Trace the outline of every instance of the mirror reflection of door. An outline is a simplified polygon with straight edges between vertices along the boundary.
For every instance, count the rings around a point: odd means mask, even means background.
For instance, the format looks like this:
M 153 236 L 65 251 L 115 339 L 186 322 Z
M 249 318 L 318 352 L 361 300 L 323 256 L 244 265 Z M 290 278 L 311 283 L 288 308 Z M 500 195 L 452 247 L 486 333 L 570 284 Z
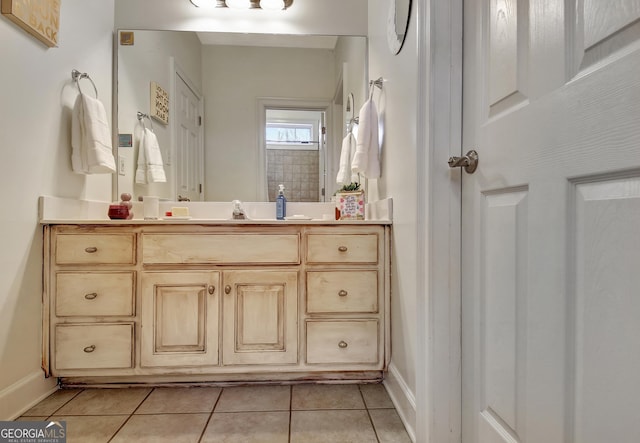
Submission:
M 189 84 L 190 83 L 185 74 L 176 70 L 175 77 L 176 96 L 177 100 L 174 106 L 176 110 L 176 154 L 177 158 L 176 173 L 176 200 L 204 201 L 204 182 L 202 134 L 202 113 L 200 97 Z
M 283 184 L 285 188 L 285 195 L 289 201 L 304 202 L 313 202 L 324 201 L 326 168 L 325 141 L 325 111 L 298 109 L 266 109 L 265 145 L 266 173 L 268 196 L 268 201 L 275 201 L 279 184 Z

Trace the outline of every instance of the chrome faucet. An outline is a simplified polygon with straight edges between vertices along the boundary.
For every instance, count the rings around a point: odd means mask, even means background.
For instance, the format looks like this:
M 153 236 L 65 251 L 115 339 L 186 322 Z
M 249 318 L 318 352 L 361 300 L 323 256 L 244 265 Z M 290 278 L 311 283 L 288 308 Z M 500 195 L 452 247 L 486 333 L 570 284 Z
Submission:
M 181 202 L 186 202 L 184 201 L 189 202 L 190 200 L 190 198 L 186 197 L 182 197 L 180 194 L 178 197 L 178 201 Z

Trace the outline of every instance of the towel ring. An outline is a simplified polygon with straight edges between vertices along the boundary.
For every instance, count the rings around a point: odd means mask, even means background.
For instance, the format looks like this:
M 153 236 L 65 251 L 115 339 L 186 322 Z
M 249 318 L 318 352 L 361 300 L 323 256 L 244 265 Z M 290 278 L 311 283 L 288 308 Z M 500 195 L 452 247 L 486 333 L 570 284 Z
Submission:
M 385 81 L 383 77 L 379 77 L 378 79 L 369 81 L 369 84 L 370 88 L 374 86 L 380 89 L 384 88 L 383 87 L 383 82 Z
M 149 115 L 138 111 L 137 114 L 137 118 L 138 120 L 142 125 L 145 130 L 146 128 L 144 121 L 145 118 L 149 120 L 151 128 L 151 131 L 154 132 L 152 120 Z
M 72 80 L 76 82 L 78 88 L 81 94 L 83 93 L 81 89 L 80 82 L 81 79 L 88 79 L 91 83 L 94 89 L 96 100 L 98 97 L 98 93 L 96 85 L 87 73 L 82 73 L 79 71 L 75 69 L 73 69 L 71 73 Z

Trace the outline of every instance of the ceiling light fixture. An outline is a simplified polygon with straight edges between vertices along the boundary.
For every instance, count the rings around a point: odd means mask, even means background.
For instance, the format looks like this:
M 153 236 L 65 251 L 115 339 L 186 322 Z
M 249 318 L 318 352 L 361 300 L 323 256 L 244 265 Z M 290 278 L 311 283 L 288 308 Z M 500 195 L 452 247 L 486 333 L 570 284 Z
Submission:
M 222 8 L 245 9 L 284 10 L 291 6 L 294 0 L 189 0 L 196 7 L 209 7 Z

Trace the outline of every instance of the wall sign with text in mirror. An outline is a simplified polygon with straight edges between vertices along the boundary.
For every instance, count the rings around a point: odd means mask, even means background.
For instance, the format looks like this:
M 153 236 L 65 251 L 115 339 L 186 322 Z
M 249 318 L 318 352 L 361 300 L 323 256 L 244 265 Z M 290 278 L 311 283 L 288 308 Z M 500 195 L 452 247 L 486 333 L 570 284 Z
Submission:
M 168 124 L 169 112 L 169 97 L 167 92 L 159 85 L 155 82 L 151 81 L 151 86 L 150 97 L 151 117 L 165 124 Z

